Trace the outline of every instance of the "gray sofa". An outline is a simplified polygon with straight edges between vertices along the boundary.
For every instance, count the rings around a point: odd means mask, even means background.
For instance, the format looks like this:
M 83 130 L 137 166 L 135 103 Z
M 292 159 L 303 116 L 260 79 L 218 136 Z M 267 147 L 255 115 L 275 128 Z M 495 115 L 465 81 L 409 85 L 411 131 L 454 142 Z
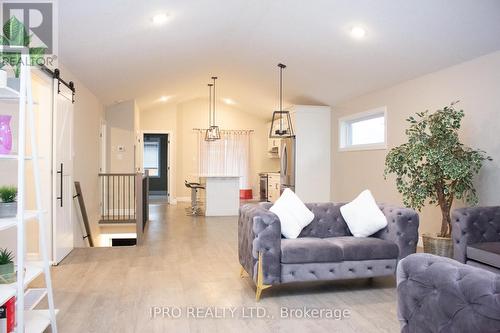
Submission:
M 388 219 L 388 226 L 370 237 L 364 238 L 356 238 L 352 236 L 340 212 L 341 203 L 305 204 L 314 214 L 314 220 L 304 228 L 297 239 L 284 239 L 281 235 L 280 221 L 276 215 L 269 211 L 270 203 L 246 204 L 240 208 L 238 227 L 239 259 L 243 271 L 247 272 L 256 284 L 256 299 L 259 300 L 262 291 L 270 286 L 289 282 L 327 280 L 374 277 L 394 274 L 398 260 L 416 251 L 419 221 L 418 214 L 413 210 L 383 205 L 379 206 Z
M 401 325 L 401 331 L 414 333 L 445 332 L 465 333 L 474 332 L 500 332 L 500 275 L 477 268 L 462 264 L 454 260 L 429 254 L 420 253 L 408 256 L 399 263 L 397 271 L 398 316 Z
M 456 209 L 452 213 L 452 235 L 454 247 L 454 258 L 459 262 L 489 270 L 500 275 L 500 206 L 495 207 L 477 207 Z

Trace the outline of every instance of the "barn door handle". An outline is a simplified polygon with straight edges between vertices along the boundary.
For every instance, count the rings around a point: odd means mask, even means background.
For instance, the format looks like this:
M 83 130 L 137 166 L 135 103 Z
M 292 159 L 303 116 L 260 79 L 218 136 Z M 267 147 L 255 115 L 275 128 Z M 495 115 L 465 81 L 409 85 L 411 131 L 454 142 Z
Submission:
M 60 170 L 56 172 L 59 174 L 60 174 L 60 196 L 56 198 L 58 199 L 56 200 L 60 200 L 60 207 L 63 207 L 63 163 L 60 164 Z

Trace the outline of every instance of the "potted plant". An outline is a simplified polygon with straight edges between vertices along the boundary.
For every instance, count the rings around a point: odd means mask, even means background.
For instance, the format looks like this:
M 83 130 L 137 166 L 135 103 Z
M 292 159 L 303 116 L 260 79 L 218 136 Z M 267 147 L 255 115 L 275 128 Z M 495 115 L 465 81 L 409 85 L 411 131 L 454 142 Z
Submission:
M 415 117 L 408 117 L 409 128 L 405 132 L 408 138 L 408 142 L 390 150 L 385 162 L 385 174 L 395 174 L 397 190 L 403 195 L 404 204 L 419 211 L 427 201 L 431 204 L 437 204 L 440 208 L 442 217 L 440 233 L 435 236 L 427 234 L 422 235 L 425 252 L 452 257 L 453 251 L 451 239 L 451 209 L 455 199 L 462 200 L 473 205 L 477 203 L 478 199 L 473 182 L 473 178 L 479 171 L 485 160 L 493 160 L 483 151 L 470 148 L 460 142 L 458 133 L 464 114 L 463 110 L 455 110 L 456 101 L 450 105 L 433 113 L 427 111 L 417 113 Z
M 16 200 L 17 194 L 17 188 L 13 186 L 2 186 L 0 189 L 0 218 L 15 217 L 17 213 L 17 204 Z
M 46 47 L 31 47 L 31 37 L 28 30 L 23 23 L 13 16 L 3 25 L 3 35 L 0 35 L 0 44 L 2 47 L 0 54 L 1 58 L 0 75 L 0 80 L 6 73 L 2 67 L 7 64 L 11 67 L 14 72 L 15 78 L 19 79 L 22 62 L 21 57 L 23 49 L 27 49 L 30 57 L 30 65 L 39 64 L 43 63 L 43 58 L 45 53 Z M 10 86 L 18 89 L 19 80 L 11 80 Z
M 14 257 L 11 250 L 10 252 L 7 248 L 2 248 L 4 249 L 0 249 L 0 284 L 5 283 L 10 283 L 15 282 L 11 279 L 15 278 L 15 276 L 14 261 L 13 263 Z

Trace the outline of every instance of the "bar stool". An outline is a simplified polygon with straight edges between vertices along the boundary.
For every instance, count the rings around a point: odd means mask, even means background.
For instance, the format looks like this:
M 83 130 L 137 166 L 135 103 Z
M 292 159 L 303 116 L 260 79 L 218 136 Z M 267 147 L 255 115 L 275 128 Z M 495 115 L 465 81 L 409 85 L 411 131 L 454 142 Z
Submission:
M 193 182 L 187 182 L 185 179 L 185 186 L 191 189 L 191 206 L 187 208 L 186 209 L 187 215 L 192 216 L 196 216 L 203 215 L 203 212 L 200 206 L 201 202 L 197 200 L 197 194 L 199 189 L 204 189 L 206 188 L 199 183 Z

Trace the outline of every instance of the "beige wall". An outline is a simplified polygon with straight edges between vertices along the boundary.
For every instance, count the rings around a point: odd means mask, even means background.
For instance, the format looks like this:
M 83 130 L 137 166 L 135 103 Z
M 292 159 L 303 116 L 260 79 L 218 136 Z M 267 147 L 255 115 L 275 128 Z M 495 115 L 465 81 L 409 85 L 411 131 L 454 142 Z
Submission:
M 500 205 L 500 140 L 498 135 L 500 128 L 500 52 L 496 52 L 389 88 L 352 99 L 334 108 L 334 116 L 332 121 L 333 135 L 333 154 L 332 191 L 334 201 L 352 200 L 360 191 L 366 188 L 370 189 L 378 201 L 401 204 L 401 197 L 396 190 L 393 177 L 385 181 L 383 175 L 385 158 L 387 150 L 344 152 L 338 152 L 338 119 L 343 116 L 387 105 L 388 141 L 389 149 L 406 141 L 404 131 L 407 126 L 405 119 L 416 112 L 441 108 L 456 100 L 461 100 L 459 107 L 463 108 L 466 114 L 460 135 L 464 143 L 472 147 L 486 150 L 495 160 L 486 164 L 475 182 L 482 205 Z M 420 232 L 438 232 L 440 223 L 440 215 L 438 207 L 426 207 L 421 214 L 421 223 Z
M 134 150 L 135 145 L 136 117 L 137 107 L 134 100 L 132 100 L 108 106 L 105 111 L 105 116 L 107 128 L 107 171 L 113 173 L 130 173 L 134 172 L 135 159 Z M 124 151 L 119 151 L 119 147 L 123 147 Z
M 93 234 L 97 234 L 99 230 L 97 223 L 99 216 L 98 174 L 99 162 L 99 127 L 103 114 L 103 106 L 94 94 L 89 90 L 68 70 L 60 65 L 62 77 L 67 81 L 74 81 L 77 91 L 74 107 L 74 130 L 73 134 L 74 158 L 73 177 L 74 181 L 80 181 Z M 33 89 L 36 103 L 35 108 L 35 115 L 37 119 L 37 129 L 39 149 L 39 153 L 43 158 L 40 163 L 42 179 L 42 194 L 50 193 L 51 179 L 50 175 L 51 169 L 51 135 L 52 91 L 51 87 L 52 81 L 46 74 L 34 70 Z M 16 184 L 17 162 L 5 162 L 0 170 L 0 184 Z M 27 244 L 28 252 L 38 252 L 38 224 L 29 222 L 27 230 Z M 83 246 L 82 235 L 80 227 L 80 215 L 75 204 L 73 211 L 74 231 L 74 246 Z M 31 169 L 31 163 L 27 163 L 27 200 L 28 208 L 34 209 L 33 179 Z M 18 104 L 3 104 L 0 108 L 0 114 L 13 112 L 17 114 Z M 45 197 L 42 202 L 50 208 L 50 201 Z M 17 136 L 17 121 L 12 126 Z M 9 247 L 14 247 L 15 242 L 8 243 Z M 0 243 L 5 243 L 1 237 Z M 49 234 L 51 229 L 47 225 Z
M 206 128 L 208 121 L 208 100 L 201 98 L 177 104 L 162 104 L 148 110 L 141 111 L 141 130 L 164 130 L 172 132 L 171 143 L 171 172 L 173 180 L 171 190 L 173 197 L 186 197 L 190 195 L 189 191 L 184 185 L 184 180 L 193 180 L 197 173 L 197 135 L 193 128 Z M 253 190 L 254 196 L 258 196 L 258 173 L 264 171 L 277 171 L 279 167 L 278 160 L 267 158 L 267 141 L 268 131 L 267 126 L 268 120 L 243 111 L 235 107 L 219 104 L 217 108 L 217 123 L 223 129 L 254 129 L 251 139 L 250 164 L 250 185 Z
M 76 93 L 74 108 L 74 152 L 75 152 L 73 169 L 74 173 L 74 181 L 80 181 L 87 211 L 92 231 L 93 236 L 98 235 L 99 231 L 98 224 L 100 208 L 98 179 L 100 156 L 99 157 L 100 140 L 99 136 L 101 122 L 104 117 L 104 109 L 103 105 L 94 94 L 69 71 L 62 67 L 61 74 L 64 79 L 75 83 Z M 81 219 L 79 212 L 78 215 L 73 217 L 75 232 L 75 246 L 83 246 L 82 235 L 79 224 Z

